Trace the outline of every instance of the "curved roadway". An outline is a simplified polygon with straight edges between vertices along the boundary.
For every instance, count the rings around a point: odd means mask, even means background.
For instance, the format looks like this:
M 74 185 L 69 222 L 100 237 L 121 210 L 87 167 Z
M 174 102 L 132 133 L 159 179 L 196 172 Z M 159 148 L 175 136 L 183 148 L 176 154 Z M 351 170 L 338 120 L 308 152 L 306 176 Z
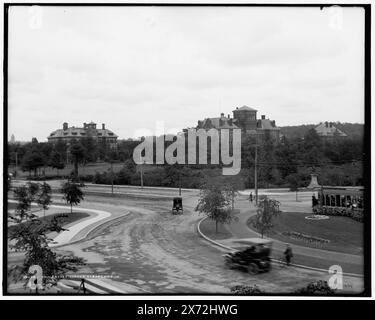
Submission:
M 197 223 L 202 217 L 193 210 L 197 199 L 194 192 L 189 192 L 188 196 L 184 196 L 184 215 L 172 215 L 170 209 L 172 202 L 161 197 L 157 200 L 127 198 L 116 198 L 93 196 L 87 196 L 82 206 L 111 212 L 114 216 L 119 215 L 125 211 L 131 212 L 117 221 L 100 227 L 90 234 L 90 238 L 82 242 L 66 246 L 60 249 L 71 251 L 87 259 L 88 263 L 87 272 L 100 276 L 107 277 L 107 281 L 129 293 L 133 293 L 127 285 L 132 285 L 151 293 L 230 293 L 230 287 L 239 284 L 257 285 L 262 289 L 268 292 L 281 293 L 289 293 L 311 281 L 323 279 L 327 280 L 330 275 L 319 272 L 290 267 L 286 267 L 275 265 L 271 272 L 252 276 L 240 271 L 227 269 L 224 265 L 222 255 L 225 251 L 212 246 L 205 240 L 199 237 L 196 230 Z M 362 288 L 362 279 L 354 278 L 345 278 L 346 289 L 351 292 L 359 292 Z

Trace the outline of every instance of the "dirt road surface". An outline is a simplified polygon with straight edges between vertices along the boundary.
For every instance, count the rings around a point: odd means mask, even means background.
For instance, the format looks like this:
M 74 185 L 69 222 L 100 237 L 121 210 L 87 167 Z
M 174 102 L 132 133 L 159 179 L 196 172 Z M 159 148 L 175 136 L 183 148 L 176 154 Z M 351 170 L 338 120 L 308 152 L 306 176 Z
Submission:
M 147 292 L 151 293 L 216 294 L 230 293 L 230 287 L 237 285 L 255 285 L 268 293 L 290 293 L 314 280 L 328 280 L 330 275 L 319 272 L 290 267 L 274 266 L 271 272 L 252 276 L 242 271 L 225 268 L 222 255 L 225 251 L 212 246 L 197 234 L 196 227 L 198 220 L 203 217 L 193 210 L 197 200 L 195 195 L 184 196 L 184 215 L 172 215 L 170 210 L 171 202 L 162 199 L 158 201 L 142 199 L 99 197 L 87 196 L 85 201 L 81 205 L 85 207 L 109 211 L 115 215 L 129 209 L 130 214 L 110 224 L 103 225 L 91 233 L 88 240 L 58 249 L 71 251 L 87 260 L 88 266 L 80 272 L 106 278 L 106 281 L 129 293 Z M 363 290 L 363 280 L 359 278 L 345 278 L 344 283 L 344 291 L 357 294 Z M 129 284 L 140 289 L 133 291 Z

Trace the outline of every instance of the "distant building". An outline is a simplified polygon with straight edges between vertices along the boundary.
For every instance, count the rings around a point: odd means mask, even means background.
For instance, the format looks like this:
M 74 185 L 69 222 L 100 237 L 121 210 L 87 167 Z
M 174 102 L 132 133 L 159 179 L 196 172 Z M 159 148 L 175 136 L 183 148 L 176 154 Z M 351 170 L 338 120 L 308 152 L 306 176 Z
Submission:
M 105 128 L 104 122 L 101 129 L 97 129 L 96 123 L 92 122 L 83 124 L 83 127 L 69 127 L 67 122 L 65 122 L 62 129 L 55 130 L 47 137 L 48 141 L 54 143 L 60 140 L 62 140 L 69 143 L 73 140 L 79 140 L 88 137 L 92 137 L 95 141 L 100 142 L 107 142 L 111 148 L 115 148 L 117 145 L 117 140 L 118 136 L 111 131 Z
M 277 127 L 275 121 L 273 120 L 266 119 L 265 115 L 261 115 L 261 119 L 257 119 L 257 110 L 253 108 L 247 106 L 243 106 L 234 110 L 233 111 L 233 118 L 231 118 L 229 114 L 226 118 L 222 112 L 221 116 L 216 118 L 207 118 L 203 120 L 198 121 L 197 129 L 203 129 L 208 130 L 212 128 L 219 129 L 241 129 L 243 134 L 248 135 L 257 135 L 261 139 L 268 137 L 275 142 L 278 143 L 280 139 L 280 128 Z
M 335 127 L 332 122 L 322 122 L 316 127 L 315 128 L 316 133 L 323 138 L 330 138 L 337 137 L 342 138 L 347 137 L 347 134 L 340 130 Z
M 269 138 L 273 141 L 278 142 L 280 141 L 280 130 L 281 129 L 276 126 L 275 120 L 266 119 L 264 114 L 263 116 L 262 114 L 261 119 L 257 119 L 257 131 L 260 136 L 264 138 Z
M 16 142 L 14 134 L 12 134 L 10 139 L 10 143 L 13 144 L 17 143 Z

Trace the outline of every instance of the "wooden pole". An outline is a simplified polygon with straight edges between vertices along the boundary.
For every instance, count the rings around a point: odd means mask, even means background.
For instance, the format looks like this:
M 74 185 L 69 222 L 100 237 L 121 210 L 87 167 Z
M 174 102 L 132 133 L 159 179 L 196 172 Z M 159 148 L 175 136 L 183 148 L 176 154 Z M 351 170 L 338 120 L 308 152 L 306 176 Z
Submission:
M 141 189 L 143 189 L 143 162 L 142 160 L 141 167 Z
M 179 170 L 179 196 L 181 196 L 181 174 Z
M 113 171 L 113 164 L 111 161 L 111 193 L 112 197 L 114 195 L 114 191 L 113 188 L 114 190 L 114 186 Z
M 258 175 L 257 171 L 258 161 L 258 146 L 256 143 L 255 148 L 255 157 L 254 174 L 254 180 L 255 196 L 255 200 L 256 206 L 258 203 Z

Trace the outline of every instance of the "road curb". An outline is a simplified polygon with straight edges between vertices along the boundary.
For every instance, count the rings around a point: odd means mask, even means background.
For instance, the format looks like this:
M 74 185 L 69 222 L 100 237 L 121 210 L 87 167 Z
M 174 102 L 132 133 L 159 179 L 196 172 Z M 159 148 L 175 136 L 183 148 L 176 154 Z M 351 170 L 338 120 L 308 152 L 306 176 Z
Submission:
M 91 228 L 80 238 L 76 240 L 63 244 L 52 247 L 55 248 L 59 248 L 70 245 L 75 244 L 82 241 L 86 240 L 87 237 L 88 239 L 89 234 L 93 232 L 97 229 L 101 227 L 103 225 L 107 223 L 113 223 L 117 220 L 119 220 L 124 217 L 128 215 L 131 212 L 129 211 L 128 211 L 123 214 L 119 216 L 111 218 L 105 221 L 101 221 L 99 224 Z
M 203 221 L 207 219 L 207 217 L 204 217 L 198 222 L 197 227 L 197 231 L 199 235 L 207 241 L 214 245 L 231 251 L 236 249 L 231 247 L 223 245 L 207 236 L 201 231 L 200 226 Z M 290 266 L 309 270 L 314 271 L 325 273 L 328 273 L 328 270 L 324 269 L 306 266 L 305 265 L 293 264 L 291 262 Z M 352 277 L 363 278 L 364 276 L 359 274 L 349 273 L 343 273 L 342 272 L 343 276 L 348 276 Z M 285 265 L 287 264 L 283 261 L 277 259 L 271 258 L 272 261 L 277 263 L 281 265 Z

